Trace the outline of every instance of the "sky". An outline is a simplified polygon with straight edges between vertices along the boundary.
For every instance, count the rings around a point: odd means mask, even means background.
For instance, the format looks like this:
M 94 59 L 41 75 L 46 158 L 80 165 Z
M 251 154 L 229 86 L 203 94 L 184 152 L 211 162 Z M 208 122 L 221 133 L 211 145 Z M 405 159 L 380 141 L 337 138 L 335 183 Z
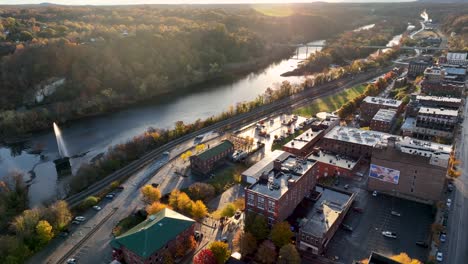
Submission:
M 0 5 L 5 4 L 15 5 L 20 4 L 38 4 L 46 2 L 50 3 L 70 5 L 117 5 L 140 4 L 205 4 L 218 3 L 222 4 L 233 3 L 296 3 L 300 2 L 305 3 L 319 1 L 317 0 L 171 0 L 103 0 L 0 0 Z M 328 2 L 409 2 L 415 0 L 321 0 Z

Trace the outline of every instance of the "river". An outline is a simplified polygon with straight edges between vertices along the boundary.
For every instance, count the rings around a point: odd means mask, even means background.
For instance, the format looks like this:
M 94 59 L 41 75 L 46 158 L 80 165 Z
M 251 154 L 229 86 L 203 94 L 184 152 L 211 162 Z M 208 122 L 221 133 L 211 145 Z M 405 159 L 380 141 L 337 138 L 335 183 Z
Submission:
M 150 126 L 157 128 L 168 128 L 173 126 L 175 122 L 179 120 L 189 123 L 199 118 L 203 119 L 217 114 L 238 102 L 252 100 L 268 88 L 287 80 L 294 84 L 303 81 L 304 77 L 280 77 L 281 74 L 296 67 L 300 60 L 306 58 L 306 48 L 301 47 L 293 57 L 270 65 L 264 69 L 233 81 L 218 81 L 198 87 L 195 92 L 174 96 L 168 96 L 113 113 L 76 121 L 67 126 L 61 127 L 62 135 L 70 156 L 86 153 L 83 157 L 71 159 L 71 164 L 74 172 L 84 162 L 88 161 L 100 153 L 105 152 L 108 147 L 125 141 L 143 132 Z M 58 152 L 56 140 L 51 123 L 50 131 L 34 135 L 27 145 L 32 147 L 37 146 L 43 146 L 45 159 L 37 155 L 28 153 L 30 149 L 19 147 L 0 147 L 0 175 L 4 176 L 13 171 L 23 172 L 29 185 L 29 197 L 31 206 L 54 200 L 65 195 L 67 179 L 73 176 L 58 177 L 52 160 L 58 158 Z M 323 39 L 309 43 L 315 45 L 324 43 Z M 322 48 L 308 48 L 308 54 Z

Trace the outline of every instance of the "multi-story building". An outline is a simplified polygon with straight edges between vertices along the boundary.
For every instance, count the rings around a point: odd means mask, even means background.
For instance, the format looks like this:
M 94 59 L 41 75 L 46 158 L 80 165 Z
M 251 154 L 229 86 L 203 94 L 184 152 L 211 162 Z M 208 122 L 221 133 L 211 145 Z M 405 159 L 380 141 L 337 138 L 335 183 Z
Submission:
M 421 90 L 424 94 L 438 96 L 440 96 L 461 97 L 465 89 L 465 86 L 463 82 L 446 82 L 448 81 L 433 82 L 425 80 L 424 79 L 421 83 Z
M 403 109 L 403 105 L 402 101 L 398 100 L 367 96 L 363 101 L 360 107 L 360 113 L 361 111 L 360 119 L 363 125 L 369 124 L 372 119 L 375 115 L 380 109 L 389 109 L 396 110 L 397 114 L 401 113 Z
M 467 54 L 466 52 L 448 52 L 447 57 L 447 63 L 453 65 L 468 65 Z
M 318 149 L 313 151 L 309 158 L 315 160 L 316 164 L 313 171 L 316 178 L 327 177 L 331 176 L 350 177 L 357 176 L 358 171 L 360 167 L 359 165 L 363 164 L 364 159 L 357 159 L 338 154 L 330 153 Z
M 420 107 L 418 114 L 416 118 L 416 125 L 414 128 L 413 135 L 420 138 L 430 139 L 435 138 L 452 138 L 454 130 L 458 121 L 458 111 L 442 108 L 424 107 Z
M 463 103 L 463 99 L 459 98 L 435 96 L 421 95 L 412 94 L 410 101 L 407 106 L 405 111 L 406 116 L 415 117 L 418 115 L 420 108 L 425 106 L 428 107 L 442 108 L 446 109 L 459 110 Z
M 300 250 L 310 252 L 314 254 L 320 254 L 323 252 L 342 222 L 350 207 L 355 198 L 355 194 L 336 190 L 320 186 L 316 186 L 314 196 L 316 198 L 314 203 L 309 208 L 299 224 L 299 231 L 296 237 L 296 244 Z
M 441 199 L 446 178 L 446 174 L 450 156 L 452 150 L 451 146 L 422 141 L 407 137 L 403 138 L 393 137 L 384 142 L 378 144 L 375 148 L 372 156 L 368 182 L 368 190 L 376 190 L 391 195 L 426 203 L 431 203 Z
M 270 225 L 285 220 L 293 212 L 296 207 L 313 189 L 316 183 L 313 171 L 313 168 L 316 162 L 312 159 L 308 158 L 300 158 L 283 151 L 276 150 L 278 158 L 267 164 L 260 162 L 260 166 L 258 164 L 254 166 L 271 168 L 266 170 L 259 168 L 262 173 L 257 181 L 245 189 L 245 200 L 246 210 L 248 214 L 260 214 L 266 217 Z
M 209 148 L 201 153 L 194 155 L 190 157 L 190 165 L 192 173 L 201 174 L 205 175 L 211 172 L 216 166 L 220 164 L 229 156 L 234 152 L 234 144 L 227 140 L 224 141 L 217 145 L 213 147 Z
M 319 143 L 322 150 L 354 158 L 362 158 L 360 157 L 368 158 L 371 156 L 373 147 L 378 143 L 385 140 L 393 135 L 376 131 L 367 131 L 349 127 L 337 126 L 327 133 Z
M 387 109 L 380 109 L 375 115 L 372 119 L 370 123 L 370 129 L 376 131 L 390 133 L 396 121 L 397 112 L 395 110 Z
M 196 221 L 169 209 L 166 208 L 154 215 L 149 216 L 146 220 L 132 228 L 123 234 L 113 239 L 111 245 L 114 250 L 114 258 L 120 261 L 124 260 L 128 264 L 152 264 L 165 263 L 164 258 L 166 254 L 173 256 L 176 249 L 177 244 L 184 243 L 194 235 Z
M 410 61 L 408 68 L 408 76 L 411 77 L 415 77 L 420 75 L 423 74 L 426 68 L 431 66 L 432 64 L 431 62 L 425 61 Z
M 324 130 L 313 131 L 312 129 L 309 129 L 283 146 L 283 150 L 292 154 L 299 156 L 304 157 L 311 153 L 314 146 L 323 136 L 325 134 Z
M 466 77 L 466 68 L 464 67 L 459 67 L 445 66 L 444 69 L 446 73 L 444 80 L 451 82 L 455 81 L 460 82 L 464 82 Z
M 446 73 L 445 69 L 441 67 L 437 67 L 433 66 L 434 67 L 429 67 L 424 70 L 424 79 L 431 82 L 439 82 L 443 80 L 444 80 Z

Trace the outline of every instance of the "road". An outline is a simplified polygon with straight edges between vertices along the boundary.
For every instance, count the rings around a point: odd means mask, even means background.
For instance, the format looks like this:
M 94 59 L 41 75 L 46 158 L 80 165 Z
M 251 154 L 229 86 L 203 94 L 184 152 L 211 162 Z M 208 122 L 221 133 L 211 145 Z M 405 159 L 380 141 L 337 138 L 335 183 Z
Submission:
M 447 242 L 441 248 L 445 258 L 444 263 L 454 264 L 465 263 L 468 259 L 468 229 L 465 225 L 468 221 L 468 109 L 465 104 L 464 115 L 464 119 L 457 147 L 458 160 L 462 161 L 461 168 L 463 172 L 461 176 L 455 180 L 455 191 L 451 194 L 452 204 L 449 215 L 447 230 Z

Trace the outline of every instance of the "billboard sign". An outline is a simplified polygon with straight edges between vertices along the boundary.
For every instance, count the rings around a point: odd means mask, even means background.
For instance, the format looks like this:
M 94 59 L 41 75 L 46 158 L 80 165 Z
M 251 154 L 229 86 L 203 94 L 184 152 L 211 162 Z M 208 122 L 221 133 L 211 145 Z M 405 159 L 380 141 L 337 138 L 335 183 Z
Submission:
M 371 163 L 370 168 L 369 177 L 375 178 L 380 180 L 383 181 L 395 184 L 398 184 L 400 175 L 400 171 L 380 166 L 372 164 Z

